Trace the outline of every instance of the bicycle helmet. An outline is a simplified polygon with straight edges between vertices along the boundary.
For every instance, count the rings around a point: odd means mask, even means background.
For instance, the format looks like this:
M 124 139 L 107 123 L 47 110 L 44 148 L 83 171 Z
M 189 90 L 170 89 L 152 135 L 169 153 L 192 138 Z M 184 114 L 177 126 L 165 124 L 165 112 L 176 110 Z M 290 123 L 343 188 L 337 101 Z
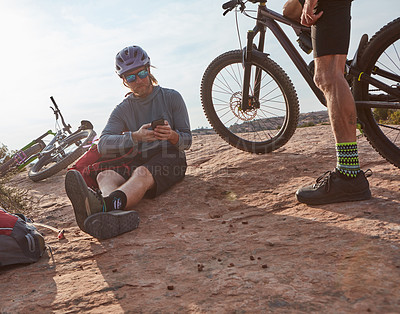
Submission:
M 124 73 L 146 65 L 150 65 L 150 59 L 146 52 L 142 48 L 138 46 L 128 46 L 121 50 L 116 56 L 115 63 L 116 68 L 116 72 L 121 78 Z

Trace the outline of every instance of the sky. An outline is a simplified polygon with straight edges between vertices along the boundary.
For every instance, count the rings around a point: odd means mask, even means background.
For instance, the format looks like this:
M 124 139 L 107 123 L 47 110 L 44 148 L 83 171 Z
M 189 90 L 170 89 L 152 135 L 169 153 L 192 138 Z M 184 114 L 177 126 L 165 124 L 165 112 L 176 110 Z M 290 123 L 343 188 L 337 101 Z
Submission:
M 129 45 L 139 45 L 149 53 L 153 67 L 152 72 L 163 87 L 173 88 L 181 93 L 187 105 L 192 129 L 209 126 L 200 102 L 200 87 L 202 75 L 210 62 L 221 53 L 240 48 L 233 11 L 224 17 L 221 6 L 225 1 L 211 0 L 154 0 L 150 1 L 92 0 L 0 0 L 0 141 L 11 150 L 20 148 L 49 129 L 54 129 L 55 120 L 50 107 L 50 96 L 54 97 L 67 121 L 75 130 L 83 119 L 92 121 L 97 133 L 101 133 L 113 108 L 122 101 L 127 90 L 114 70 L 114 59 L 117 52 Z M 399 16 L 399 0 L 383 0 L 378 4 L 372 0 L 354 0 L 352 12 L 352 39 L 349 56 L 354 54 L 361 34 L 366 33 L 371 37 L 380 27 Z M 293 81 L 299 97 L 301 112 L 324 110 L 274 38 L 267 37 L 267 51 L 272 59 L 284 68 Z M 239 26 L 242 42 L 245 42 L 246 31 L 254 26 L 253 21 L 239 14 Z M 281 12 L 284 1 L 270 0 L 267 4 L 269 8 Z M 312 56 L 301 53 L 307 61 L 312 61 Z M 257 9 L 256 5 L 248 2 L 248 9 Z M 285 26 L 291 37 L 295 39 L 293 31 Z

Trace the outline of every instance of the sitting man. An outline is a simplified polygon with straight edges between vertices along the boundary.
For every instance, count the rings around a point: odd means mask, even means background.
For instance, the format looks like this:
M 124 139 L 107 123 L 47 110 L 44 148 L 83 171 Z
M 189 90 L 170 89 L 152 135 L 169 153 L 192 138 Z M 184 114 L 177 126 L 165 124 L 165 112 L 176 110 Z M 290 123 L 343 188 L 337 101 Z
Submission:
M 150 72 L 150 58 L 144 50 L 137 46 L 129 46 L 120 51 L 115 58 L 116 71 L 123 81 L 123 84 L 131 90 L 127 97 L 113 110 L 99 140 L 98 149 L 102 156 L 113 156 L 133 150 L 132 162 L 127 166 L 111 168 L 100 172 L 96 177 L 100 192 L 96 192 L 87 186 L 81 174 L 76 170 L 67 171 L 65 182 L 66 193 L 71 201 L 78 226 L 84 231 L 97 238 L 106 239 L 137 228 L 139 220 L 137 212 L 131 209 L 144 197 L 152 198 L 160 194 L 184 178 L 186 170 L 186 159 L 184 151 L 190 147 L 192 140 L 187 109 L 183 99 L 177 91 L 158 86 L 158 82 Z M 150 123 L 158 119 L 157 125 Z

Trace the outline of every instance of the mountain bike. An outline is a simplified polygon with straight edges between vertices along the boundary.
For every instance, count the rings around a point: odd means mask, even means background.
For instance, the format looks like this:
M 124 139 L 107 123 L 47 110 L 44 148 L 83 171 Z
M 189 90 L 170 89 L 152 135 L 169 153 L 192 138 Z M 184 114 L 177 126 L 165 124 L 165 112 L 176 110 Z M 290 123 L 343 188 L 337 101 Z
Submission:
M 247 44 L 245 48 L 224 53 L 213 60 L 204 72 L 201 84 L 201 98 L 203 109 L 211 125 L 221 138 L 233 146 L 244 151 L 255 153 L 269 153 L 281 147 L 288 142 L 297 128 L 299 113 L 299 101 L 293 84 L 284 70 L 264 52 L 266 29 L 270 30 L 276 38 L 321 103 L 326 106 L 326 101 L 322 92 L 318 89 L 313 80 L 313 61 L 308 66 L 279 23 L 291 26 L 297 36 L 300 48 L 309 53 L 311 48 L 311 29 L 267 8 L 266 1 L 250 1 L 234 0 L 223 4 L 224 15 L 234 9 L 255 20 L 255 27 L 247 32 Z M 368 36 L 364 34 L 353 59 L 347 61 L 345 74 L 351 88 L 356 104 L 358 123 L 371 145 L 387 160 L 400 168 L 400 51 L 397 47 L 400 37 L 400 17 L 385 25 L 368 41 Z M 257 11 L 246 10 L 246 2 L 259 3 Z M 249 12 L 258 12 L 254 18 Z M 258 45 L 254 44 L 258 34 Z
M 90 146 L 96 134 L 91 123 L 86 120 L 82 120 L 81 124 L 75 132 L 71 132 L 71 126 L 65 122 L 64 118 L 58 106 L 53 97 L 50 97 L 54 107 L 50 106 L 56 118 L 56 132 L 49 130 L 17 152 L 6 162 L 0 168 L 0 176 L 14 169 L 22 169 L 37 158 L 38 160 L 28 172 L 29 178 L 36 182 L 49 177 L 55 174 L 65 168 L 81 156 Z M 53 136 L 47 145 L 44 143 L 43 139 L 48 136 Z M 62 127 L 59 122 L 60 118 Z

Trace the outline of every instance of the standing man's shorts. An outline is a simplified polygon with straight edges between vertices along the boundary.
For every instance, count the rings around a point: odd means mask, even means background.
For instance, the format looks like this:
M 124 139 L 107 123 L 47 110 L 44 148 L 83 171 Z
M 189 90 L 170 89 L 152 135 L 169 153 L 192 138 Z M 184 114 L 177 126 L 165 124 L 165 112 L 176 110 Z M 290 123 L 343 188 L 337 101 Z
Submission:
M 314 58 L 329 55 L 333 55 L 342 54 L 347 55 L 349 46 L 350 38 L 351 16 L 351 4 L 352 0 L 319 0 L 316 9 L 316 13 L 323 11 L 323 13 L 319 20 L 311 28 L 311 32 L 314 54 Z

